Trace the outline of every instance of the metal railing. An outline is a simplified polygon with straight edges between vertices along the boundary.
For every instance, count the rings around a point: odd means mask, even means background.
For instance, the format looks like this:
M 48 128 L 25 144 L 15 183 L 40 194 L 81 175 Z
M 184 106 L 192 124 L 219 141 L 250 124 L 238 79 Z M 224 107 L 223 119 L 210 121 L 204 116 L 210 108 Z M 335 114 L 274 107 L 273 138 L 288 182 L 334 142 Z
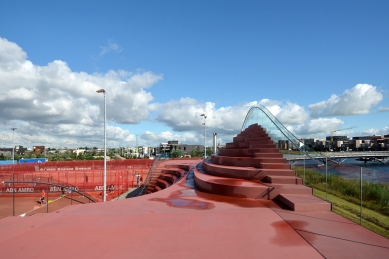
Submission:
M 332 211 L 343 216 L 384 236 L 389 238 L 389 173 L 369 168 L 346 164 L 339 165 L 328 160 L 325 166 L 319 166 L 311 160 L 307 159 L 294 164 L 292 167 L 303 180 L 304 185 L 308 186 L 314 189 L 314 195 L 327 201 L 332 203 Z
M 16 216 L 15 209 L 18 207 L 17 204 L 18 195 L 22 195 L 24 196 L 28 194 L 28 197 L 35 197 L 40 195 L 44 191 L 45 195 L 43 200 L 40 200 L 41 206 L 20 214 L 20 216 L 24 216 L 30 213 L 42 208 L 44 205 L 46 208 L 46 213 L 49 213 L 49 204 L 52 202 L 60 200 L 58 198 L 53 201 L 48 199 L 51 197 L 58 197 L 58 193 L 62 193 L 61 194 L 60 198 L 68 198 L 70 201 L 70 205 L 72 205 L 73 201 L 79 203 L 86 203 L 82 200 L 77 199 L 80 198 L 86 198 L 90 204 L 90 202 L 95 203 L 96 199 L 74 186 L 69 185 L 65 183 L 58 181 L 52 182 L 51 179 L 40 179 L 39 181 L 33 180 L 6 180 L 1 183 L 8 187 L 7 188 L 12 190 L 8 194 L 8 195 L 12 194 L 12 206 L 10 206 L 13 214 L 0 215 L 0 218 L 4 216 Z M 19 207 L 26 208 L 26 203 L 24 200 Z M 79 194 L 79 197 L 74 197 L 73 193 Z M 70 197 L 65 195 L 66 193 L 70 194 Z M 24 191 L 21 194 L 20 190 Z M 45 204 L 42 203 L 44 200 Z
M 327 157 L 323 154 L 315 151 L 304 144 L 279 121 L 267 108 L 262 105 L 258 105 L 250 109 L 245 118 L 244 122 L 242 126 L 242 131 L 252 124 L 257 124 L 264 128 L 269 136 L 276 144 L 278 148 L 286 150 L 291 149 L 298 150 L 302 152 L 320 165 L 324 164 L 323 162 Z
M 140 196 L 146 194 L 147 189 L 149 186 L 153 178 L 157 177 L 157 175 L 156 174 L 160 172 L 158 171 L 157 170 L 157 169 L 161 163 L 169 159 L 170 158 L 164 157 L 155 157 L 153 162 L 148 173 L 146 178 L 142 186 L 141 185 L 141 190 L 138 194 L 137 196 Z
M 295 160 L 292 167 L 303 180 L 304 184 L 314 189 L 314 194 L 319 197 L 332 203 L 333 211 L 380 234 L 389 238 L 389 173 L 340 163 L 336 161 L 337 157 L 349 155 L 344 152 L 335 153 L 331 152 L 325 153 L 319 153 L 305 145 L 292 133 L 272 114 L 264 106 L 260 105 L 251 108 L 247 114 L 242 127 L 242 131 L 253 124 L 257 124 L 266 130 L 267 133 L 279 149 L 283 151 L 284 157 L 288 160 Z M 379 153 L 368 152 L 371 156 L 380 157 L 385 165 L 387 159 L 387 152 Z

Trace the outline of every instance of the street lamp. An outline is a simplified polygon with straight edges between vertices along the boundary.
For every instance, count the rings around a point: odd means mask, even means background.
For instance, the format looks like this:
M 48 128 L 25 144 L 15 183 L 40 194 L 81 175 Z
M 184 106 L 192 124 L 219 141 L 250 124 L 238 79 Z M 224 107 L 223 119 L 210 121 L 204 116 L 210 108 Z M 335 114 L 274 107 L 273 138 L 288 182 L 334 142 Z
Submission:
M 150 159 L 150 154 L 151 156 L 150 151 L 150 146 L 151 142 L 149 140 L 148 144 L 149 146 L 148 149 L 149 157 Z M 152 133 L 146 133 L 146 135 L 152 136 L 152 135 L 156 136 L 156 134 Z
M 12 185 L 13 189 L 12 194 L 13 210 L 13 216 L 15 216 L 15 191 L 14 174 L 14 155 L 15 151 L 14 142 L 14 131 L 18 128 L 11 128 L 13 132 L 12 147 L 12 178 L 13 183 Z
M 104 95 L 104 178 L 103 195 L 103 202 L 106 202 L 106 93 L 104 89 L 100 89 L 95 92 L 99 93 L 103 93 Z
M 18 128 L 11 128 L 13 132 L 12 147 L 12 159 L 13 163 L 11 164 L 14 164 L 14 155 L 15 151 L 14 142 L 14 131 Z
M 203 122 L 204 128 L 204 161 L 206 158 L 206 120 L 207 116 L 204 114 L 199 115 L 204 117 L 204 124 Z

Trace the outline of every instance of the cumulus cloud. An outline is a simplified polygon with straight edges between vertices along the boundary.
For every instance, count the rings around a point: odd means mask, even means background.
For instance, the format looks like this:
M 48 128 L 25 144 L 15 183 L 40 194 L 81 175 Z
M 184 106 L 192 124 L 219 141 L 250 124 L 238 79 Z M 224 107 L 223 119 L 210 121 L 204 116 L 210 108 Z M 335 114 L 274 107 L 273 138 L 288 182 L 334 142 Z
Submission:
M 259 104 L 264 106 L 283 123 L 287 125 L 292 125 L 304 123 L 309 117 L 308 113 L 301 106 L 289 102 L 285 103 L 268 99 L 264 99 L 259 102 L 255 101 L 234 106 L 216 108 L 213 102 L 200 103 L 196 100 L 191 98 L 182 98 L 178 100 L 172 100 L 164 104 L 157 103 L 150 105 L 150 110 L 159 111 L 156 120 L 163 123 L 168 126 L 173 128 L 174 131 L 187 131 L 196 130 L 198 131 L 202 129 L 203 117 L 199 117 L 203 113 L 207 114 L 206 127 L 219 132 L 226 133 L 230 132 L 237 133 L 241 128 L 245 118 L 250 108 Z
M 308 106 L 311 111 L 311 116 L 315 118 L 321 117 L 334 116 L 339 116 L 354 115 L 365 114 L 369 113 L 372 108 L 382 101 L 383 97 L 382 93 L 377 90 L 377 87 L 367 84 L 358 84 L 354 87 L 346 90 L 341 96 L 333 95 L 327 100 L 314 104 Z
M 0 78 L 3 83 L 0 89 L 0 99 L 1 105 L 0 118 L 7 120 L 39 121 L 40 123 L 57 124 L 77 124 L 93 126 L 95 122 L 101 120 L 101 111 L 103 111 L 103 96 L 96 93 L 97 89 L 104 88 L 106 92 L 107 104 L 107 118 L 118 123 L 137 123 L 148 118 L 148 103 L 153 100 L 151 93 L 145 90 L 162 79 L 162 75 L 157 75 L 150 72 L 144 72 L 132 73 L 124 71 L 109 71 L 104 74 L 88 74 L 84 72 L 73 72 L 65 62 L 57 60 L 50 63 L 46 66 L 37 66 L 25 59 L 26 55 L 16 44 L 0 37 L 0 60 L 5 61 L 0 63 Z
M 3 128 L 0 135 L 8 138 L 2 140 L 2 146 L 6 143 L 11 144 L 13 140 L 14 145 L 24 145 L 28 147 L 35 145 L 43 145 L 56 148 L 63 147 L 96 146 L 100 147 L 103 146 L 103 128 L 101 125 L 97 127 L 91 127 L 83 125 L 79 125 L 61 124 L 56 125 L 36 123 L 37 122 L 26 122 L 22 121 L 16 122 L 12 121 L 12 125 L 17 128 L 14 133 L 8 128 Z M 135 135 L 126 130 L 116 126 L 112 126 L 108 125 L 106 128 L 107 140 L 107 147 L 115 147 L 127 145 L 135 143 Z
M 26 57 L 27 59 L 27 54 L 16 44 L 5 39 L 0 38 L 0 69 L 2 70 L 9 71 L 13 71 L 14 69 L 18 69 L 24 64 Z
M 155 120 L 161 122 L 170 127 L 175 131 L 181 132 L 186 131 L 198 131 L 203 129 L 204 118 L 200 116 L 203 112 L 207 116 L 206 123 L 206 127 L 209 128 L 225 131 L 235 131 L 239 130 L 243 123 L 246 114 L 250 107 L 246 105 L 240 105 L 232 107 L 223 107 L 216 109 L 215 104 L 211 102 L 201 103 L 194 99 L 190 98 L 182 98 L 178 100 L 172 100 L 164 104 L 153 104 L 151 109 L 155 110 L 158 109 L 159 113 Z
M 311 136 L 314 137 L 318 135 L 330 135 L 331 131 L 331 130 L 340 128 L 344 123 L 342 120 L 335 118 L 319 118 L 317 119 L 313 119 L 309 121 L 306 123 L 296 126 L 292 129 L 294 133 L 295 133 L 299 136 L 303 136 L 307 137 Z
M 270 111 L 271 111 L 273 115 L 277 117 L 278 120 L 287 126 L 290 125 L 302 124 L 302 123 L 306 122 L 309 117 L 309 115 L 307 111 L 302 107 L 296 104 L 290 102 L 286 102 L 286 104 L 282 104 L 280 103 L 271 105 L 271 106 L 265 102 L 264 101 L 264 106 Z
M 13 124 L 27 124 L 28 130 L 37 134 L 61 135 L 65 131 L 69 134 L 75 130 L 79 136 L 84 136 L 81 132 L 100 132 L 103 119 L 104 106 L 103 95 L 95 92 L 102 87 L 106 92 L 107 117 L 108 121 L 123 124 L 135 124 L 148 119 L 149 115 L 149 103 L 153 100 L 153 96 L 147 90 L 164 77 L 148 71 L 138 71 L 134 73 L 126 71 L 109 71 L 104 74 L 98 73 L 90 74 L 83 72 L 73 72 L 64 61 L 56 60 L 44 66 L 37 66 L 27 59 L 27 55 L 18 45 L 0 37 L 0 79 L 2 83 L 0 89 L 0 120 L 7 129 Z M 112 135 L 126 137 L 117 133 L 118 128 Z M 19 129 L 20 134 L 24 134 Z
M 381 129 L 376 129 L 372 128 L 365 130 L 361 131 L 360 134 L 361 135 L 367 136 L 378 135 L 388 135 L 389 133 L 389 127 L 385 127 Z
M 163 103 L 154 102 L 150 89 L 164 77 L 149 71 L 141 71 L 131 72 L 123 70 L 92 74 L 72 71 L 65 61 L 56 60 L 44 66 L 37 66 L 27 59 L 27 55 L 18 45 L 0 37 L 0 109 L 0 128 L 4 129 L 0 135 L 2 143 L 11 143 L 11 127 L 18 127 L 15 137 L 15 144 L 35 144 L 64 146 L 75 145 L 102 146 L 104 100 L 104 95 L 95 92 L 102 87 L 106 92 L 107 118 L 109 124 L 137 124 L 145 120 L 150 120 L 150 113 L 155 114 L 155 120 L 171 128 L 172 131 L 140 135 L 143 143 L 158 143 L 173 140 L 188 144 L 202 143 L 204 139 L 204 118 L 199 115 L 206 113 L 207 145 L 212 145 L 212 132 L 218 132 L 218 143 L 230 142 L 235 135 L 239 133 L 249 108 L 260 104 L 264 106 L 297 136 L 329 135 L 331 130 L 340 128 L 345 122 L 336 118 L 324 118 L 330 116 L 366 114 L 384 98 L 374 85 L 360 84 L 347 90 L 340 96 L 334 95 L 328 100 L 310 105 L 311 117 L 305 108 L 293 102 L 264 99 L 230 106 L 218 107 L 212 102 L 201 102 L 188 97 Z M 108 147 L 121 146 L 135 143 L 136 135 L 117 126 L 107 126 Z M 121 47 L 110 41 L 107 47 L 102 48 L 102 55 L 111 51 L 121 51 Z M 389 111 L 389 107 L 380 107 L 380 111 Z
M 143 143 L 153 145 L 159 145 L 160 142 L 167 142 L 173 140 L 177 141 L 180 143 L 189 144 L 198 143 L 200 142 L 199 137 L 201 135 L 190 132 L 185 132 L 181 134 L 172 132 L 170 131 L 164 131 L 159 133 L 149 132 L 151 131 L 146 131 L 146 132 L 140 135 L 140 141 Z

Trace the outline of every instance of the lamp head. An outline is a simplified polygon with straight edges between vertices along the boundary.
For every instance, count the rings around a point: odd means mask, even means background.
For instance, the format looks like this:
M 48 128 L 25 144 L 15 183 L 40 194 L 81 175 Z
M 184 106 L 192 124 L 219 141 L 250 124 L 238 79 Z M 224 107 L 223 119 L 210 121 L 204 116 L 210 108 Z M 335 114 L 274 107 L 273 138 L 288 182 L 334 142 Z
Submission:
M 105 90 L 104 89 L 100 89 L 95 92 L 99 93 L 105 93 Z

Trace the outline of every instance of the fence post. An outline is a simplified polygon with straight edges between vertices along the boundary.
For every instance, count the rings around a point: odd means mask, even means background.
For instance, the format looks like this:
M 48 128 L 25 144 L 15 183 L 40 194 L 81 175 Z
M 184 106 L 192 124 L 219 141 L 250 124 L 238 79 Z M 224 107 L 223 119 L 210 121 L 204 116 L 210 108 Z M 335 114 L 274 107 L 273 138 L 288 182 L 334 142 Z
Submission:
M 49 186 L 50 185 L 46 184 L 46 189 L 47 189 L 46 193 L 47 193 L 46 203 L 47 209 L 47 214 L 49 211 Z
M 117 174 L 118 173 L 116 170 L 115 175 L 116 181 L 115 179 L 116 183 L 116 185 L 115 183 L 117 190 L 117 195 L 119 198 L 119 191 L 120 181 Z
M 12 177 L 13 182 L 12 187 L 12 197 L 13 207 L 12 205 L 13 209 L 13 216 L 15 216 L 15 189 L 14 176 L 14 172 L 13 170 Z M 14 165 L 11 166 L 14 167 Z
M 362 202 L 363 204 L 362 192 L 363 188 L 362 187 L 362 166 L 360 169 L 360 224 L 362 227 Z
M 326 201 L 328 201 L 328 179 L 327 164 L 327 155 L 326 157 Z
M 304 158 L 303 156 L 304 171 L 304 185 L 306 185 L 306 178 L 305 180 L 306 175 L 305 172 L 306 174 L 305 169 L 305 146 L 304 144 L 304 149 L 302 150 L 304 150 L 303 154 Z

